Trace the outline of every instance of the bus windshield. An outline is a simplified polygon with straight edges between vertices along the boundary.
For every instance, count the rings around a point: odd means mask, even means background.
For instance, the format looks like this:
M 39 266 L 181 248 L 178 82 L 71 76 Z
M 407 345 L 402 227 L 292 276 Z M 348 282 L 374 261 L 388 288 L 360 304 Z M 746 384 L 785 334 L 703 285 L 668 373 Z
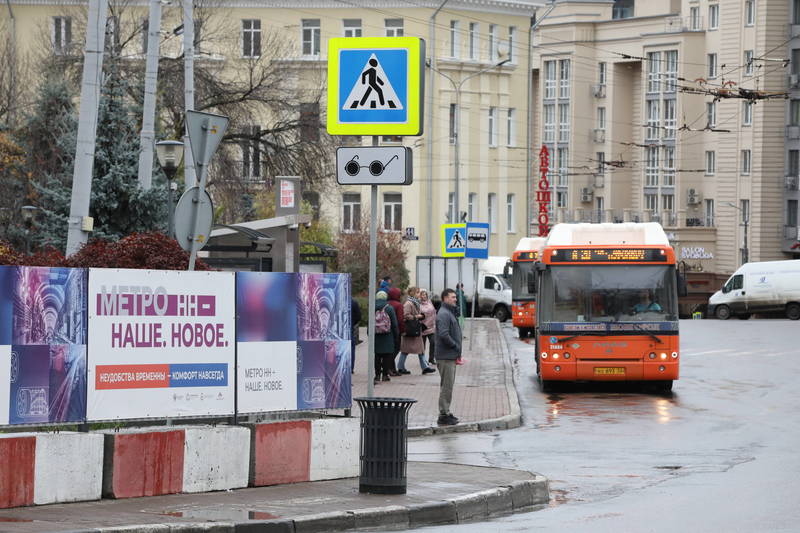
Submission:
M 524 300 L 535 300 L 536 296 L 536 279 L 535 262 L 530 261 L 526 262 L 515 262 L 512 275 L 512 299 L 521 301 Z
M 541 292 L 538 302 L 541 322 L 564 322 L 677 321 L 677 297 L 674 266 L 626 265 L 582 265 L 578 266 L 552 266 L 543 273 Z

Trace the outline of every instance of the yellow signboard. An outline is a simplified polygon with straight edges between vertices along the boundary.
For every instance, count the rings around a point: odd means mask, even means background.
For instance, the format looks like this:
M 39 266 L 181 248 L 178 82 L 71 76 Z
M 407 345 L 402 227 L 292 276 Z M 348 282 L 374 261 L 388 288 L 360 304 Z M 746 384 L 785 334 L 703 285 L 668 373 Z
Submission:
M 351 38 L 331 38 L 328 43 L 328 79 L 327 132 L 332 135 L 387 135 L 410 136 L 421 135 L 423 130 L 423 104 L 425 45 L 424 40 L 414 37 L 355 37 Z
M 445 224 L 441 226 L 442 257 L 464 257 L 466 250 L 466 243 L 467 239 L 465 222 L 458 224 Z

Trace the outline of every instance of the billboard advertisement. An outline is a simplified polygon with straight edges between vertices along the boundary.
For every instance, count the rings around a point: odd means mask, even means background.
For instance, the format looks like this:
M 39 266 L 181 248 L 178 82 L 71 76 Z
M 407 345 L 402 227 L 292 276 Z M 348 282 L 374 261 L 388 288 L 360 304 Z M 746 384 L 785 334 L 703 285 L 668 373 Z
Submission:
M 86 411 L 86 355 L 87 333 L 86 270 L 46 267 L 0 266 L 0 425 L 78 422 L 84 419 Z
M 88 420 L 101 420 L 190 416 L 226 416 L 234 412 L 234 361 L 235 273 L 112 269 L 89 269 L 88 293 L 89 327 L 88 403 L 87 416 Z
M 237 291 L 238 409 L 240 413 L 319 408 L 342 408 L 351 406 L 350 337 L 350 275 L 332 274 L 239 272 L 237 276 Z

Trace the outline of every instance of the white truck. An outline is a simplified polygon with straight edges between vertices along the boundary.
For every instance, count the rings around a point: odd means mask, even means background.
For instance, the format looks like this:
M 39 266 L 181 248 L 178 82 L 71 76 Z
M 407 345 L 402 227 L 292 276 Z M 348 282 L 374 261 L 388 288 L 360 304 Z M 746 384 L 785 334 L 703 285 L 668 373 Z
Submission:
M 736 316 L 741 319 L 748 319 L 753 313 L 782 312 L 792 320 L 800 320 L 800 260 L 786 260 L 782 261 L 758 262 L 744 264 L 728 279 L 724 286 L 709 298 L 708 314 L 723 320 Z
M 461 259 L 462 282 L 469 311 L 470 310 L 477 280 L 477 292 L 476 315 L 490 315 L 504 323 L 510 316 L 512 303 L 511 287 L 503 273 L 509 260 L 508 257 L 491 256 L 487 259 L 481 260 L 466 258 Z M 416 286 L 428 289 L 431 299 L 438 303 L 442 291 L 446 288 L 455 289 L 459 278 L 459 258 L 449 258 L 433 256 L 416 256 Z M 474 278 L 474 261 L 478 261 L 478 278 Z

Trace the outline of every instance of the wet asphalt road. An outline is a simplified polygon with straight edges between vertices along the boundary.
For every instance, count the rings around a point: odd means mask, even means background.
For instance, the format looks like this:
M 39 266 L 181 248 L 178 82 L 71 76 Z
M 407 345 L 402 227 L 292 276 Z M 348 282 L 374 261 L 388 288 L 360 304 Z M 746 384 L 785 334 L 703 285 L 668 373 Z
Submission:
M 548 394 L 540 392 L 534 378 L 533 347 L 519 340 L 510 325 L 503 328 L 517 359 L 517 385 L 525 424 L 519 429 L 494 433 L 455 434 L 411 440 L 409 460 L 438 461 L 524 469 L 544 474 L 551 482 L 551 505 L 536 512 L 508 516 L 486 523 L 424 529 L 428 531 L 484 532 L 488 531 L 588 531 L 753 532 L 800 531 L 800 322 L 752 319 L 748 321 L 681 321 L 681 375 L 671 395 L 648 394 L 632 387 L 586 385 Z

